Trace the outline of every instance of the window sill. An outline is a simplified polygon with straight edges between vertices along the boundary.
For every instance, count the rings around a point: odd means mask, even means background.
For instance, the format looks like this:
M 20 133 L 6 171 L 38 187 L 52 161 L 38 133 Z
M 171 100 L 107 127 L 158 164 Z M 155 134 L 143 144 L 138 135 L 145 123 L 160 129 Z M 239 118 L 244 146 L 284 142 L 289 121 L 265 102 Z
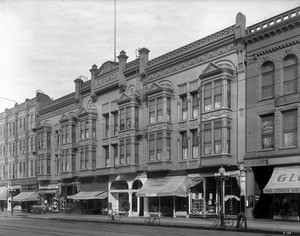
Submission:
M 264 152 L 275 151 L 275 149 L 273 148 L 267 148 L 265 149 L 261 149 L 260 152 Z
M 289 147 L 284 147 L 278 149 L 280 150 L 287 150 L 296 149 L 299 147 L 297 146 L 293 146 Z

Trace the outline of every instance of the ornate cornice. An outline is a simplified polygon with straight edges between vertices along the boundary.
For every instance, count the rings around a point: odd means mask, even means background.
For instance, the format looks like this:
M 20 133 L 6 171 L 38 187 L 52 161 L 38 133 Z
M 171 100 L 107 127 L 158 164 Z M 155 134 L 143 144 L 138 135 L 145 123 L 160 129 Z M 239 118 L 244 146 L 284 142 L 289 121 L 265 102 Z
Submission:
M 247 36 L 245 37 L 245 41 L 247 45 L 248 45 L 269 39 L 275 36 L 280 34 L 285 33 L 299 27 L 300 25 L 300 17 L 299 15 L 300 7 L 299 7 L 289 11 L 273 17 L 252 26 L 248 27 L 247 32 Z
M 174 73 L 178 73 L 179 71 L 184 70 L 192 66 L 195 66 L 206 61 L 221 55 L 227 53 L 235 48 L 234 44 L 232 43 L 214 50 L 203 54 L 199 56 L 199 55 L 194 57 L 194 58 L 181 62 L 175 63 L 167 68 L 159 70 L 152 74 L 148 73 L 149 76 L 148 76 L 150 80 L 165 76 Z

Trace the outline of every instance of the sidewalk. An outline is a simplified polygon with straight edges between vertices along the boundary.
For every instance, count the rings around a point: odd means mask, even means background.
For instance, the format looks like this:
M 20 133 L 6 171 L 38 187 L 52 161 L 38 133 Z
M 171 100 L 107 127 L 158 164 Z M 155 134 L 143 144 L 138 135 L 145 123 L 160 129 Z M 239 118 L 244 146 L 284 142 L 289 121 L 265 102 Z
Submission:
M 245 229 L 244 228 L 236 229 L 235 226 L 231 228 L 226 228 L 214 227 L 212 221 L 208 219 L 190 218 L 181 218 L 161 217 L 161 227 L 177 227 L 213 230 L 240 231 L 256 233 L 274 234 L 291 235 L 300 235 L 300 222 L 277 221 L 271 220 L 252 220 L 247 222 L 249 228 Z M 67 214 L 63 213 L 48 213 L 42 214 L 22 213 L 14 212 L 13 217 L 10 212 L 1 212 L 0 217 L 7 217 L 12 218 L 24 217 L 32 219 L 58 220 L 71 221 L 78 221 L 106 223 L 109 223 L 107 215 L 99 215 L 77 214 L 71 213 Z M 144 225 L 144 217 L 130 217 L 122 216 L 122 217 L 118 224 L 133 224 Z

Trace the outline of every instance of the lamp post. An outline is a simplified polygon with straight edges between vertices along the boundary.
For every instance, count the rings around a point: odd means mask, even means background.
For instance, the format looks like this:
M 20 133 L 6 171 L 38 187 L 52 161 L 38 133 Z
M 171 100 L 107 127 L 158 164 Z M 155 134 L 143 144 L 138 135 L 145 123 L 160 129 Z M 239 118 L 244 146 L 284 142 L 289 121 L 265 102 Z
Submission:
M 215 174 L 215 175 L 221 183 L 221 187 L 220 202 L 221 207 L 220 214 L 220 226 L 224 226 L 225 225 L 224 223 L 225 205 L 224 199 L 225 191 L 225 182 L 227 178 L 226 171 L 222 165 L 219 169 L 217 174 Z
M 9 193 L 10 199 L 11 214 L 12 216 L 13 214 L 13 186 L 11 185 L 7 185 L 7 189 Z

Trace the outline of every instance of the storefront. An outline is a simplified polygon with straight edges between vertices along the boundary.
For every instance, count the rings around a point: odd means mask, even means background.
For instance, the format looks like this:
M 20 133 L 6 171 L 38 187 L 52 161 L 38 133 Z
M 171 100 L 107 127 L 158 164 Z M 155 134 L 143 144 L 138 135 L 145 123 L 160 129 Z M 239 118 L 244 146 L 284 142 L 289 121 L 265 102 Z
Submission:
M 41 205 L 45 205 L 49 211 L 58 212 L 58 208 L 59 190 L 59 185 L 57 184 L 48 184 L 50 185 L 39 186 L 39 191 L 40 203 Z
M 194 184 L 189 190 L 189 210 L 188 214 L 192 217 L 196 217 L 199 216 L 203 217 L 210 216 L 214 216 L 218 214 L 220 210 L 220 190 L 221 186 L 220 183 L 213 173 L 209 174 L 192 174 L 188 175 L 189 181 L 193 180 Z M 225 215 L 237 215 L 240 211 L 240 171 L 238 170 L 236 171 L 230 171 L 226 172 L 227 176 L 225 183 Z
M 168 216 L 175 217 L 180 215 L 187 216 L 188 204 L 187 191 L 190 184 L 186 175 L 178 176 L 170 176 L 166 175 L 168 176 L 163 176 L 151 178 L 148 178 L 145 182 L 142 188 L 141 187 L 135 196 L 144 198 L 144 216 L 150 214 L 161 216 Z
M 73 194 L 67 196 L 68 207 L 75 211 L 87 214 L 103 214 L 105 208 L 106 210 L 108 204 L 107 197 L 108 197 L 107 190 L 107 178 L 101 177 L 88 177 L 84 178 L 80 178 L 78 187 L 77 191 Z
M 272 215 L 274 220 L 284 220 L 299 221 L 300 211 L 300 166 L 286 166 L 284 167 L 275 167 L 273 171 L 272 175 L 267 184 L 263 190 L 263 194 L 270 194 L 273 196 L 271 208 L 270 215 Z
M 39 197 L 37 191 L 25 191 L 13 197 L 14 208 L 16 205 L 20 205 L 21 210 L 24 212 L 31 212 L 32 208 L 32 206 L 37 204 L 39 200 Z
M 126 214 L 129 216 L 143 216 L 144 206 L 142 199 L 137 196 L 137 193 L 142 186 L 142 181 L 146 178 L 144 174 L 134 175 L 119 175 L 116 177 L 112 177 L 109 182 L 109 197 L 110 207 L 114 210 L 118 210 L 122 214 Z

